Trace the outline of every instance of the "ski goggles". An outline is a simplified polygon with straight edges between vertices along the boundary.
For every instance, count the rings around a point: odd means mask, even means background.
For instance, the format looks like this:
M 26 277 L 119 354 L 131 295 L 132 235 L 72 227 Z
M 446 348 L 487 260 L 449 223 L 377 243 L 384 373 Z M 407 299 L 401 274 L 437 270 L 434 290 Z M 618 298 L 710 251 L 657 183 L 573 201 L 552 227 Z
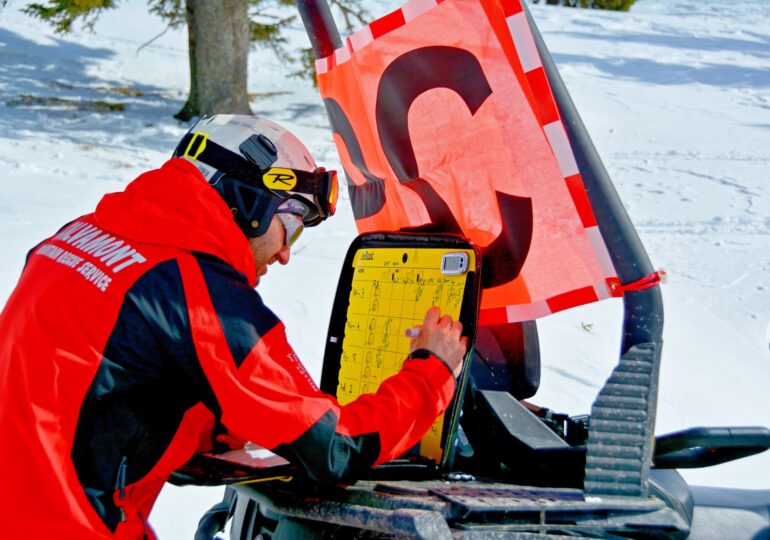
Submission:
M 314 226 L 335 213 L 339 190 L 337 172 L 319 168 L 312 172 L 275 167 L 267 170 L 262 176 L 264 186 L 277 196 L 288 201 L 296 201 L 302 205 L 302 209 L 297 209 L 292 212 L 302 218 L 304 226 Z
M 301 234 L 304 229 L 304 223 L 300 215 L 298 215 L 297 210 L 303 210 L 299 207 L 304 206 L 294 199 L 289 199 L 280 205 L 275 214 L 284 226 L 285 235 L 284 242 L 285 246 L 291 248 Z

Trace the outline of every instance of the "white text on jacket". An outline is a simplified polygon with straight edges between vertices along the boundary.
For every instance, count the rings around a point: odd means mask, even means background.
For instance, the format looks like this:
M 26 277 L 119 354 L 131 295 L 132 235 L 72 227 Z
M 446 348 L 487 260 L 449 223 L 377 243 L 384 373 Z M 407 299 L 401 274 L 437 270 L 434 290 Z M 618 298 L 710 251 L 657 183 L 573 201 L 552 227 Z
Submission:
M 111 276 L 134 264 L 146 262 L 146 258 L 130 245 L 123 240 L 115 237 L 88 223 L 76 221 L 62 229 L 52 240 L 61 241 L 84 253 L 93 257 L 92 261 L 84 261 L 84 257 L 70 252 L 54 244 L 44 244 L 36 250 L 36 254 L 45 256 L 65 266 L 75 269 L 85 279 L 99 290 L 105 292 L 112 281 Z

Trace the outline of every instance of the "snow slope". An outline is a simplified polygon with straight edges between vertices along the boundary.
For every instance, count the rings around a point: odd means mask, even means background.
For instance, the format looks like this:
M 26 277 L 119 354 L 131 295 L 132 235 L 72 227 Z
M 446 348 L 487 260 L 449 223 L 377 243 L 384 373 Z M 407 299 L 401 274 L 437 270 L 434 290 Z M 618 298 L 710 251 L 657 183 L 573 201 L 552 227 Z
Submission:
M 662 433 L 696 425 L 770 425 L 770 297 L 770 196 L 767 179 L 770 149 L 770 6 L 762 0 L 640 0 L 628 14 L 532 6 L 533 14 L 655 266 L 665 267 L 670 279 L 662 288 L 667 312 L 657 431 Z M 162 164 L 188 126 L 171 118 L 184 102 L 188 73 L 185 33 L 172 30 L 139 51 L 140 46 L 164 30 L 161 22 L 146 13 L 146 3 L 133 0 L 101 18 L 94 34 L 78 31 L 64 38 L 18 11 L 21 1 L 0 9 L 0 251 L 5 262 L 0 268 L 0 304 L 11 293 L 28 249 L 74 216 L 90 211 L 103 193 L 118 190 L 142 171 Z M 301 237 L 290 266 L 272 270 L 259 287 L 266 300 L 286 322 L 291 341 L 314 375 L 319 375 L 326 326 L 342 258 L 356 231 L 344 193 L 336 218 Z M 584 413 L 617 359 L 621 313 L 619 301 L 609 301 L 549 317 L 539 323 L 544 366 L 542 386 L 534 401 L 569 414 Z M 260 94 L 252 109 L 291 128 L 305 141 L 323 165 L 339 166 L 320 98 L 306 82 L 286 78 L 287 68 L 260 50 L 250 57 L 250 91 Z M 201 513 L 219 498 L 222 490 L 167 487 L 150 518 L 162 538 L 190 538 Z M 766 489 L 770 486 L 769 453 L 730 464 L 684 474 L 692 483 Z M 398 6 L 397 1 L 371 2 L 377 17 Z M 99 112 L 100 101 L 126 104 L 122 112 Z M 290 34 L 299 43 L 306 39 L 299 26 Z

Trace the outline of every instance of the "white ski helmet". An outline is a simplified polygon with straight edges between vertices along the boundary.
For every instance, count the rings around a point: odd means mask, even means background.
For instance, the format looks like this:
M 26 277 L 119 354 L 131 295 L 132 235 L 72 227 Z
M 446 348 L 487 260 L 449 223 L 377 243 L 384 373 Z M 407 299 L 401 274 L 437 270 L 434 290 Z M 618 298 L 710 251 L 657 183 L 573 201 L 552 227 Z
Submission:
M 337 173 L 318 167 L 305 146 L 290 132 L 274 122 L 256 116 L 219 114 L 199 120 L 182 139 L 173 155 L 191 161 L 231 208 L 235 221 L 248 238 L 260 236 L 266 232 L 278 207 L 291 199 L 292 203 L 282 205 L 303 220 L 304 226 L 314 226 L 334 214 L 338 192 Z

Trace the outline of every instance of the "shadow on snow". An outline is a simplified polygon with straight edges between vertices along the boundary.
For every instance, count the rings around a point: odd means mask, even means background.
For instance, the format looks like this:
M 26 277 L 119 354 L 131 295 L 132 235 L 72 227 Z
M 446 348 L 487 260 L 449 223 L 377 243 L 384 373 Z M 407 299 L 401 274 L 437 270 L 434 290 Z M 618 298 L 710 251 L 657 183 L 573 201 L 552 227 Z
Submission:
M 120 81 L 106 79 L 89 73 L 89 67 L 101 61 L 109 60 L 116 55 L 113 51 L 103 48 L 92 48 L 59 38 L 51 38 L 51 44 L 37 43 L 5 28 L 0 28 L 0 136 L 15 138 L 26 131 L 33 133 L 42 128 L 58 138 L 78 144 L 90 144 L 101 146 L 113 144 L 124 147 L 154 149 L 168 147 L 170 152 L 173 146 L 164 130 L 148 129 L 162 123 L 171 128 L 184 127 L 171 116 L 182 107 L 182 101 L 165 95 L 166 89 L 124 80 Z M 117 103 L 125 105 L 122 111 L 102 112 L 113 106 Z M 105 140 L 105 133 L 116 136 L 114 141 Z
M 762 89 L 770 87 L 770 69 L 744 67 L 724 64 L 704 63 L 697 65 L 687 65 L 659 62 L 650 59 L 615 57 L 617 58 L 599 58 L 592 56 L 559 53 L 553 55 L 558 65 L 573 64 L 586 64 L 591 65 L 611 78 L 665 85 L 696 83 L 721 87 L 736 87 Z

